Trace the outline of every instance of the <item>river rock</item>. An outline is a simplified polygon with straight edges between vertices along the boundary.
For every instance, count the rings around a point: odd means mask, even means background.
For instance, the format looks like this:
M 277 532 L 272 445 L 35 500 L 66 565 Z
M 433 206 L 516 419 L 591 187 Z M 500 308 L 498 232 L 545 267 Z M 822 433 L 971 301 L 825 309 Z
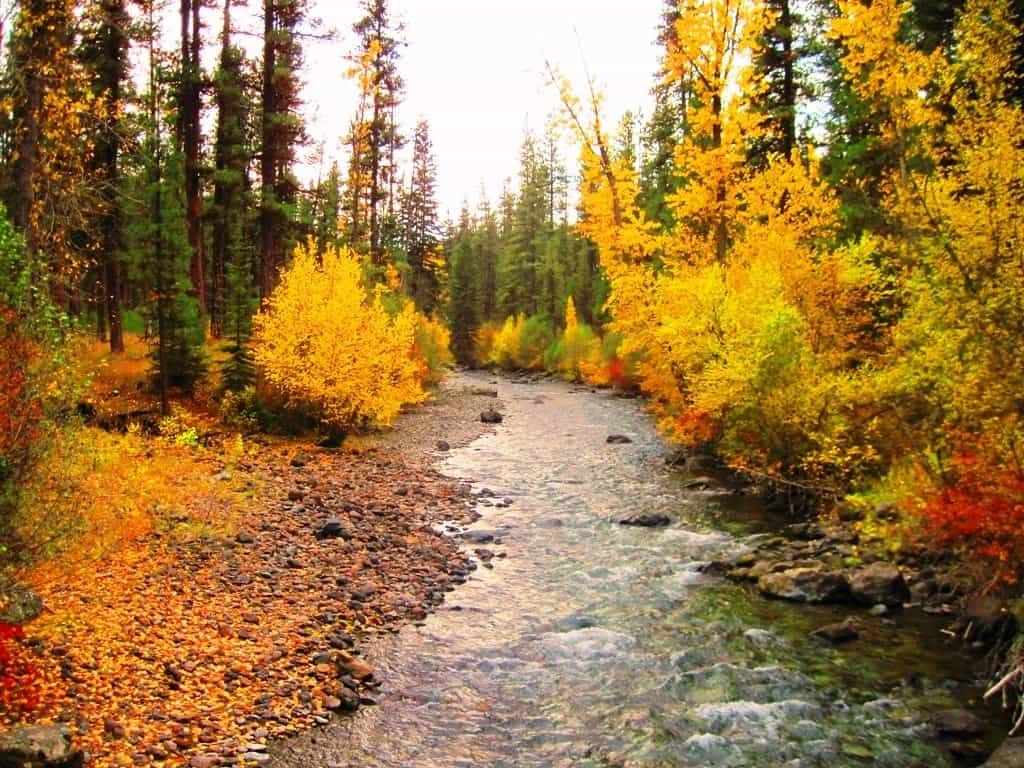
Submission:
M 1024 768 L 1024 737 L 1006 739 L 1003 743 L 989 758 L 980 768 Z
M 345 527 L 341 520 L 334 518 L 330 518 L 319 527 L 315 535 L 318 540 L 340 538 L 347 541 L 351 538 L 351 534 Z
M 439 440 L 441 441 L 437 441 L 436 448 L 438 451 L 443 452 L 449 451 L 451 446 L 448 442 L 444 440 Z
M 498 424 L 503 422 L 503 415 L 493 408 L 490 408 L 480 413 L 480 419 L 482 423 L 491 424 Z
M 719 487 L 719 483 L 711 477 L 703 476 L 699 476 L 683 481 L 680 487 L 689 490 L 707 490 Z
M 829 603 L 842 602 L 849 597 L 849 584 L 841 573 L 810 568 L 794 568 L 780 572 L 765 574 L 758 579 L 758 589 L 766 596 L 799 602 L 812 603 Z
M 634 441 L 626 435 L 618 434 L 610 434 L 606 439 L 606 443 L 611 444 L 629 444 Z
M 340 673 L 344 675 L 348 675 L 357 680 L 365 680 L 371 678 L 374 672 L 373 667 L 366 662 L 344 651 L 340 651 L 337 657 L 337 666 Z
M 642 527 L 660 527 L 667 526 L 671 523 L 671 519 L 667 515 L 652 513 L 638 513 L 617 521 L 620 525 Z
M 843 622 L 822 626 L 810 633 L 833 644 L 839 644 L 851 641 L 859 637 L 859 633 L 855 626 L 848 620 Z
M 25 726 L 0 735 L 0 768 L 80 768 L 83 764 L 83 753 L 72 748 L 72 738 L 70 729 L 64 725 Z
M 36 618 L 42 611 L 44 606 L 40 597 L 29 588 L 16 584 L 10 584 L 6 586 L 0 585 L 0 605 L 5 601 L 1 598 L 6 598 L 7 604 L 0 614 L 0 622 L 8 624 L 19 625 L 24 624 Z
M 501 531 L 489 530 L 467 530 L 458 535 L 465 541 L 477 544 L 485 544 L 495 542 L 501 535 Z
M 910 600 L 910 592 L 899 569 L 890 563 L 876 562 L 855 571 L 849 576 L 850 594 L 855 602 L 865 605 L 885 604 L 889 606 L 900 605 Z
M 949 709 L 934 713 L 930 719 L 931 724 L 941 736 L 952 737 L 972 737 L 984 734 L 986 727 L 984 721 L 966 710 L 960 709 Z
M 338 702 L 338 706 L 333 708 L 339 711 L 350 712 L 356 711 L 360 705 L 360 697 L 355 691 L 345 686 L 344 686 L 337 692 L 337 696 L 333 698 Z

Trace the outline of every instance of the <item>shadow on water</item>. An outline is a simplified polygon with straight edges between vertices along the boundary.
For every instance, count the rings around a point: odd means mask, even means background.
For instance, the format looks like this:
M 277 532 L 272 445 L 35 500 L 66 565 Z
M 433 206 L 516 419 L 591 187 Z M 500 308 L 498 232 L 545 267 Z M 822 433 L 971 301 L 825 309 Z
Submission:
M 383 682 L 378 705 L 274 749 L 275 765 L 402 766 L 791 766 L 957 766 L 923 723 L 929 713 L 976 697 L 980 662 L 941 634 L 942 622 L 924 614 L 888 619 L 856 611 L 862 637 L 838 649 L 810 637 L 813 628 L 845 618 L 852 609 L 795 606 L 766 600 L 747 587 L 704 576 L 700 564 L 744 550 L 749 533 L 771 530 L 779 523 L 751 500 L 685 488 L 687 476 L 664 465 L 668 450 L 637 403 L 550 382 L 531 385 L 499 382 L 507 416 L 498 431 L 448 455 L 441 467 L 447 474 L 472 482 L 482 519 L 473 527 L 498 539 L 484 546 L 507 557 L 481 568 L 423 623 L 369 647 Z M 674 522 L 664 529 L 630 528 L 616 522 L 634 511 L 667 514 Z M 604 440 L 611 432 L 629 435 L 631 444 L 609 446 Z M 991 739 L 999 738 L 999 717 L 983 712 L 993 723 Z

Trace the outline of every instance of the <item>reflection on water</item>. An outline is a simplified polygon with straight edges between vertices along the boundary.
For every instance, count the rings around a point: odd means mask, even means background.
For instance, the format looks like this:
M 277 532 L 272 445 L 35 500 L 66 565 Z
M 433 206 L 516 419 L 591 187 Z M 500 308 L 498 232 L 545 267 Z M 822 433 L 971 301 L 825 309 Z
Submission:
M 950 765 L 949 759 L 928 740 L 920 719 L 930 711 L 955 705 L 963 683 L 943 677 L 950 669 L 968 671 L 972 662 L 943 641 L 934 624 L 924 633 L 864 615 L 865 637 L 839 650 L 808 637 L 809 630 L 847 615 L 838 609 L 797 607 L 763 600 L 747 588 L 701 575 L 698 565 L 745 548 L 742 535 L 721 529 L 722 505 L 736 500 L 683 487 L 686 476 L 665 466 L 667 450 L 637 403 L 554 383 L 498 386 L 507 416 L 497 432 L 449 454 L 442 470 L 495 493 L 479 499 L 483 518 L 473 527 L 499 533 L 501 543 L 484 545 L 508 556 L 476 571 L 422 627 L 411 627 L 371 649 L 383 681 L 379 704 L 283 747 L 274 757 L 278 765 L 425 766 L 877 766 Z M 634 512 L 664 513 L 674 522 L 666 529 L 629 528 L 615 521 Z M 606 445 L 609 433 L 629 434 L 633 444 Z

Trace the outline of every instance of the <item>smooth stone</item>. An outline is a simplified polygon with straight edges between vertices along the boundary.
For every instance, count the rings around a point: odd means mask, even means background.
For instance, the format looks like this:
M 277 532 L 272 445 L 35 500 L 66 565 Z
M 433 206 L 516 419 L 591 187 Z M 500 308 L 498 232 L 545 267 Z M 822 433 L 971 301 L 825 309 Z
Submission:
M 374 672 L 373 667 L 366 662 L 344 651 L 338 653 L 337 666 L 340 674 L 344 675 L 348 675 L 357 680 L 365 680 L 371 678 Z

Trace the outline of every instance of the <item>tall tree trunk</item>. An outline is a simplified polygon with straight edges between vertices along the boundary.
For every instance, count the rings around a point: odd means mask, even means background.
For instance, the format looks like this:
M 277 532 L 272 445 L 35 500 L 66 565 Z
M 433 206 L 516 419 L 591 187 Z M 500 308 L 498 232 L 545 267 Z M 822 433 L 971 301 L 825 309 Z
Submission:
M 212 338 L 222 338 L 225 328 L 225 278 L 229 232 L 234 203 L 230 193 L 235 187 L 234 179 L 230 183 L 223 177 L 228 168 L 227 121 L 234 116 L 229 115 L 228 98 L 223 80 L 231 64 L 230 58 L 231 32 L 230 8 L 232 0 L 224 0 L 220 61 L 220 73 L 217 94 L 218 118 L 215 148 L 215 164 L 217 172 L 214 184 L 214 206 L 216 213 L 213 223 L 212 240 L 212 274 L 210 310 L 210 330 Z
M 205 316 L 207 311 L 204 263 L 205 259 L 202 229 L 202 200 L 199 168 L 201 92 L 199 80 L 201 47 L 200 0 L 181 0 L 180 8 L 181 20 L 181 52 L 180 137 L 184 162 L 187 235 L 192 254 L 190 272 L 193 293 L 198 303 L 200 315 Z
M 16 162 L 15 179 L 17 202 L 13 215 L 15 225 L 23 234 L 30 254 L 34 254 L 37 244 L 35 238 L 33 219 L 33 212 L 35 204 L 35 177 L 38 155 L 38 147 L 40 135 L 40 115 L 42 107 L 44 86 L 42 75 L 35 62 L 29 61 L 23 64 L 24 90 L 23 120 L 18 143 L 18 157 Z M 36 41 L 30 41 L 28 46 L 34 46 Z
M 374 93 L 374 99 L 369 146 L 370 155 L 369 206 L 370 228 L 370 252 L 372 264 L 383 265 L 383 256 L 380 244 L 379 203 L 382 196 L 380 172 L 381 168 L 380 155 L 381 130 L 380 126 L 381 116 L 380 93 Z
M 100 66 L 100 87 L 109 111 L 108 117 L 97 142 L 97 156 L 100 161 L 105 211 L 102 226 L 102 277 L 100 282 L 104 290 L 102 306 L 99 311 L 106 311 L 111 353 L 124 353 L 123 327 L 121 310 L 122 278 L 121 255 L 123 221 L 119 199 L 120 182 L 119 159 L 121 144 L 119 125 L 122 80 L 126 72 L 127 40 L 126 27 L 128 20 L 124 0 L 103 0 L 103 56 Z
M 274 36 L 276 32 L 275 15 L 275 0 L 264 0 L 264 54 L 262 84 L 262 122 L 261 167 L 262 191 L 260 218 L 260 239 L 261 247 L 260 270 L 260 282 L 261 300 L 265 302 L 273 290 L 277 263 L 277 253 L 280 230 L 278 215 L 278 205 L 275 199 L 276 173 L 278 162 L 278 150 L 273 129 L 273 122 L 277 119 L 274 80 L 274 72 L 276 65 L 276 51 Z
M 778 22 L 783 50 L 782 62 L 783 72 L 783 88 L 780 120 L 781 126 L 781 149 L 784 157 L 789 158 L 796 143 L 795 117 L 796 113 L 796 91 L 795 84 L 792 19 L 790 0 L 778 0 L 780 13 Z

